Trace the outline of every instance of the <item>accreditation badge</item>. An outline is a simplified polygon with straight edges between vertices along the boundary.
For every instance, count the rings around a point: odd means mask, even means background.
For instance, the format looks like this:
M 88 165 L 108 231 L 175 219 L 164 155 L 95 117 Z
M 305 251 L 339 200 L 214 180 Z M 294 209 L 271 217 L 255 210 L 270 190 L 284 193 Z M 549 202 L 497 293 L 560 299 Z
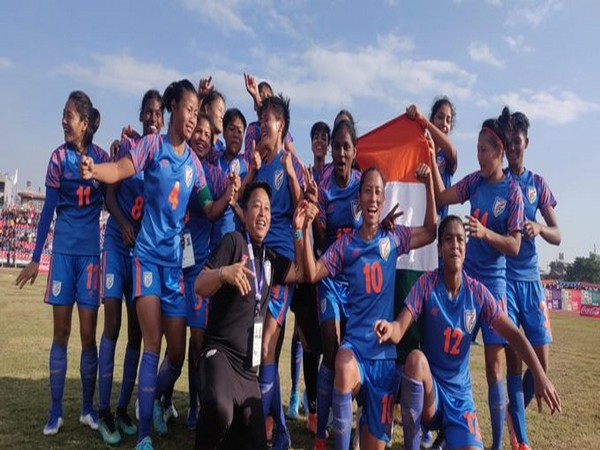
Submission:
M 262 342 L 263 326 L 263 322 L 260 316 L 255 317 L 253 327 L 253 334 L 252 357 L 252 366 L 257 367 L 260 365 L 261 359 Z

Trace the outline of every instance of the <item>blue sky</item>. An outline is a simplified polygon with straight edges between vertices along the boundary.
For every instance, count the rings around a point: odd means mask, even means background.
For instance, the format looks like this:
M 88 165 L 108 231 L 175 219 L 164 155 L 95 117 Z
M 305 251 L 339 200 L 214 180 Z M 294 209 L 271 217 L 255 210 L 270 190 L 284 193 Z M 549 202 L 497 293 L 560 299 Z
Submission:
M 315 1 L 233 0 L 61 1 L 45 2 L 0 0 L 0 95 L 4 106 L 0 111 L 4 142 L 0 152 L 0 172 L 19 173 L 19 188 L 29 179 L 36 186 L 42 186 L 50 152 L 62 143 L 61 114 L 69 92 L 78 88 L 88 93 L 103 116 L 95 141 L 106 149 L 125 124 L 136 124 L 140 98 L 149 87 L 163 90 L 170 81 L 186 77 L 195 80 L 211 74 L 218 89 L 226 95 L 228 106 L 237 106 L 253 121 L 252 102 L 244 90 L 242 72 L 248 71 L 290 97 L 292 108 L 291 129 L 301 160 L 310 162 L 309 128 L 317 120 L 331 121 L 340 108 L 352 110 L 361 134 L 403 112 L 408 104 L 415 103 L 427 113 L 435 96 L 447 94 L 457 107 L 457 126 L 451 137 L 460 151 L 457 180 L 476 169 L 476 136 L 483 119 L 497 116 L 505 104 L 528 115 L 532 124 L 526 166 L 546 177 L 558 201 L 557 213 L 564 237 L 560 248 L 538 243 L 544 266 L 562 251 L 568 261 L 600 245 L 599 179 L 600 101 L 597 21 L 600 16 L 600 3 L 592 0 L 431 0 Z

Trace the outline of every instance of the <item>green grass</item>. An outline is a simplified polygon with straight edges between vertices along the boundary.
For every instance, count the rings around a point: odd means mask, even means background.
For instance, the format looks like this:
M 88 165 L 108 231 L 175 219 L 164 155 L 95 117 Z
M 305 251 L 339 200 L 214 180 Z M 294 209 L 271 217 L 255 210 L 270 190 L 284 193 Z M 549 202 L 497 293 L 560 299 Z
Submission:
M 20 292 L 14 285 L 17 271 L 0 271 L 0 416 L 0 449 L 106 449 L 99 435 L 78 423 L 80 403 L 79 360 L 80 353 L 79 324 L 74 313 L 69 351 L 69 362 L 64 402 L 64 425 L 59 434 L 52 437 L 44 437 L 41 432 L 49 410 L 48 355 L 52 333 L 52 321 L 51 308 L 42 303 L 46 277 L 40 277 L 34 286 L 28 286 Z M 600 333 L 600 320 L 582 318 L 566 313 L 553 313 L 551 317 L 555 343 L 551 348 L 550 376 L 562 397 L 563 414 L 550 416 L 546 410 L 539 415 L 531 405 L 527 412 L 530 443 L 534 449 L 600 449 Z M 174 402 L 181 415 L 180 420 L 169 423 L 169 434 L 166 439 L 154 438 L 155 449 L 176 449 L 193 447 L 194 434 L 185 429 L 183 417 L 187 406 L 187 364 L 176 388 Z M 485 445 L 491 445 L 491 439 L 482 347 L 473 347 L 471 365 L 475 399 Z M 302 416 L 298 421 L 288 423 L 292 436 L 293 448 L 312 449 L 312 440 L 305 431 L 305 422 Z M 289 396 L 289 341 L 293 320 L 289 320 L 287 334 L 280 366 L 284 404 Z M 121 339 L 117 346 L 113 395 L 113 406 L 119 391 L 125 339 Z M 402 431 L 396 426 L 392 448 L 401 448 Z M 135 438 L 126 438 L 119 448 L 134 448 Z M 99 316 L 98 343 L 102 329 L 103 317 L 101 308 Z M 123 329 L 120 337 L 125 338 L 127 332 Z M 509 448 L 507 438 L 504 447 Z

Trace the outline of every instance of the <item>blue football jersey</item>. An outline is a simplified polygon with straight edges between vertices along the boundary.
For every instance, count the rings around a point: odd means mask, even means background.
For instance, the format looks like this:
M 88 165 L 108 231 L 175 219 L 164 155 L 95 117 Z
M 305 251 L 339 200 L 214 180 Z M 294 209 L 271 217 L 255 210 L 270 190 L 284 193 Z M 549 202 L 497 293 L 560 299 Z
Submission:
M 453 176 L 456 170 L 456 166 L 450 166 L 448 159 L 444 150 L 442 148 L 436 152 L 436 163 L 438 167 L 441 178 L 444 185 L 445 189 L 449 188 L 452 184 Z M 438 215 L 442 221 L 448 214 L 448 205 L 437 209 Z
M 358 228 L 342 235 L 329 248 L 319 260 L 327 269 L 332 278 L 342 272 L 348 281 L 348 293 L 346 307 L 348 318 L 344 341 L 352 344 L 364 359 L 396 359 L 396 350 L 393 344 L 378 344 L 373 327 L 378 319 L 393 320 L 396 261 L 398 256 L 410 252 L 410 228 L 398 224 L 392 233 L 379 228 L 375 237 L 367 242 L 361 239 Z
M 281 157 L 284 151 L 283 148 L 269 164 L 263 163 L 254 180 L 268 183 L 272 189 L 271 206 L 271 225 L 265 240 L 265 245 L 287 259 L 294 260 L 294 252 L 292 222 L 294 211 L 295 210 L 292 198 L 287 175 L 281 161 Z M 302 165 L 295 155 L 290 155 L 296 176 L 302 189 L 305 183 L 302 169 Z
M 435 379 L 446 391 L 459 398 L 470 393 L 471 385 L 469 367 L 470 346 L 472 341 L 472 333 L 477 329 L 476 323 L 484 323 L 492 326 L 502 312 L 497 302 L 489 290 L 480 282 L 470 277 L 463 271 L 460 291 L 456 299 L 450 299 L 441 272 L 437 269 L 421 276 L 408 294 L 405 304 L 416 322 L 420 316 L 424 315 L 422 338 L 422 350 L 426 356 Z
M 519 184 L 522 193 L 524 205 L 524 220 L 535 222 L 537 210 L 544 211 L 550 207 L 555 208 L 557 203 L 548 185 L 542 177 L 526 169 L 523 174 L 519 176 L 511 175 Z M 538 256 L 535 244 L 535 239 L 528 239 L 523 236 L 519 253 L 517 257 L 507 257 L 507 279 L 522 281 L 535 281 L 540 279 L 538 263 Z
M 180 267 L 182 263 L 182 255 L 181 232 L 189 200 L 192 195 L 197 195 L 201 208 L 212 200 L 206 184 L 205 175 L 202 166 L 197 157 L 186 144 L 184 153 L 179 157 L 170 144 L 168 135 L 149 135 L 142 138 L 130 153 L 136 173 L 144 172 L 144 213 L 134 249 L 134 256 L 166 267 Z
M 460 203 L 470 200 L 470 214 L 479 220 L 483 226 L 501 235 L 508 235 L 516 231 L 521 231 L 524 222 L 523 215 L 523 201 L 520 189 L 516 181 L 508 174 L 501 182 L 494 184 L 488 183 L 478 171 L 464 177 L 455 185 Z M 467 243 L 466 250 L 466 257 L 464 267 L 469 275 L 479 280 L 485 281 L 487 287 L 494 292 L 505 292 L 506 280 L 506 256 L 481 239 L 470 238 Z
M 144 209 L 144 180 L 143 171 L 131 177 L 120 182 L 116 195 L 118 205 L 124 217 L 126 218 L 137 234 L 138 233 Z M 121 229 L 115 218 L 110 215 L 106 225 L 104 244 L 104 249 L 124 253 L 128 253 L 132 250 L 127 248 L 123 243 Z M 118 160 L 124 157 L 129 157 L 130 152 L 137 142 L 132 139 L 127 138 L 123 138 L 120 143 L 119 150 L 114 160 Z
M 226 192 L 228 183 L 228 178 L 231 173 L 237 172 L 243 182 L 248 170 L 248 166 L 243 158 L 240 154 L 230 162 L 225 158 L 225 152 L 218 159 L 215 165 L 213 166 L 214 170 L 209 169 L 206 174 L 208 183 L 214 200 L 216 200 L 222 197 Z M 236 225 L 235 216 L 231 208 L 226 208 L 222 216 L 213 222 L 211 233 L 211 243 L 210 247 L 211 251 L 214 249 L 225 235 L 236 230 Z
M 103 189 L 100 183 L 94 180 L 82 180 L 79 171 L 81 156 L 67 144 L 63 144 L 53 151 L 49 163 L 45 183 L 47 187 L 58 190 L 58 199 L 56 209 L 56 218 L 53 243 L 53 252 L 74 255 L 100 256 L 100 238 L 99 219 L 103 204 Z M 91 157 L 96 164 L 110 161 L 109 155 L 94 143 L 88 147 L 86 156 Z
M 348 184 L 345 188 L 340 188 L 335 181 L 335 175 L 333 171 L 327 171 L 319 186 L 318 201 L 319 214 L 318 219 L 320 224 L 325 231 L 325 238 L 323 250 L 327 249 L 337 238 L 340 231 L 346 228 L 352 229 L 359 228 L 362 223 L 362 215 L 358 198 L 361 173 L 356 170 L 352 170 Z

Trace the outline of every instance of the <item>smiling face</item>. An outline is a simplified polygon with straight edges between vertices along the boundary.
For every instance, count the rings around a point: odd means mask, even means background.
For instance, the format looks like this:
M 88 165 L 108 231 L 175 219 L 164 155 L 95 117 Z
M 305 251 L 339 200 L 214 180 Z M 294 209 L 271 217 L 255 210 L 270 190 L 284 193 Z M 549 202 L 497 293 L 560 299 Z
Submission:
M 438 109 L 433 118 L 432 123 L 440 130 L 447 135 L 451 131 L 452 127 L 452 110 L 449 104 L 443 103 Z
M 336 179 L 341 180 L 348 180 L 352 168 L 352 164 L 356 155 L 356 149 L 352 140 L 351 134 L 348 129 L 343 127 L 343 124 L 334 137 L 332 144 L 332 155 L 334 168 Z
M 240 152 L 242 145 L 244 137 L 244 124 L 239 117 L 234 117 L 228 124 L 223 136 L 225 140 L 226 150 L 228 154 L 235 156 Z
M 145 102 L 143 109 L 140 113 L 140 122 L 142 122 L 143 131 L 143 135 L 156 134 L 160 133 L 163 126 L 163 113 L 161 107 L 161 102 L 155 98 L 151 98 Z
M 261 144 L 270 150 L 276 149 L 282 138 L 283 127 L 284 123 L 283 120 L 277 118 L 273 111 L 270 109 L 265 109 L 262 113 L 260 119 Z
M 258 187 L 252 191 L 245 208 L 245 226 L 252 240 L 258 243 L 262 243 L 264 240 L 270 228 L 271 214 L 271 206 L 269 197 L 266 191 L 262 188 Z
M 311 141 L 311 148 L 314 155 L 317 159 L 321 158 L 324 159 L 327 153 L 328 145 L 329 144 L 328 139 L 328 135 L 325 131 L 321 131 L 315 133 Z
M 213 101 L 203 110 L 211 119 L 214 127 L 215 134 L 220 135 L 223 131 L 223 120 L 226 110 L 225 103 L 221 97 L 215 97 Z
M 75 103 L 70 99 L 66 104 L 63 111 L 62 125 L 64 134 L 65 143 L 69 144 L 77 148 L 81 147 L 83 144 L 89 124 L 87 120 L 83 119 L 77 110 Z
M 481 174 L 484 179 L 490 178 L 498 169 L 502 167 L 502 158 L 503 152 L 499 145 L 497 140 L 489 134 L 486 130 L 482 130 L 479 134 L 477 149 L 477 157 L 480 167 Z
M 192 136 L 189 141 L 189 145 L 197 156 L 201 161 L 206 157 L 210 150 L 212 145 L 211 139 L 212 135 L 211 128 L 209 121 L 205 119 L 200 119 L 197 124 Z
M 385 198 L 385 188 L 383 179 L 378 170 L 372 170 L 365 173 L 364 175 L 359 194 L 359 201 L 363 219 L 363 226 L 375 226 L 379 224 Z
M 173 131 L 180 136 L 182 140 L 188 141 L 191 137 L 196 127 L 198 111 L 198 99 L 194 92 L 185 90 L 182 95 L 178 103 L 173 100 L 172 105 L 172 119 Z
M 462 270 L 466 251 L 466 238 L 465 229 L 462 223 L 458 220 L 450 220 L 443 230 L 438 242 L 438 249 L 439 255 L 442 261 L 442 267 L 450 272 L 455 273 Z
M 524 163 L 524 158 L 525 150 L 527 149 L 529 140 L 527 136 L 521 131 L 512 132 L 509 138 L 509 148 L 507 152 L 507 158 L 510 168 L 516 168 L 523 167 Z

